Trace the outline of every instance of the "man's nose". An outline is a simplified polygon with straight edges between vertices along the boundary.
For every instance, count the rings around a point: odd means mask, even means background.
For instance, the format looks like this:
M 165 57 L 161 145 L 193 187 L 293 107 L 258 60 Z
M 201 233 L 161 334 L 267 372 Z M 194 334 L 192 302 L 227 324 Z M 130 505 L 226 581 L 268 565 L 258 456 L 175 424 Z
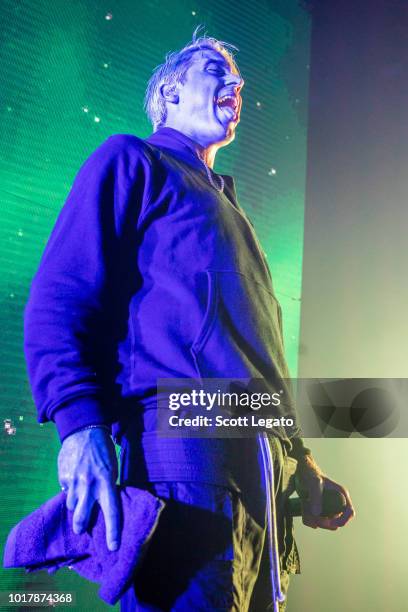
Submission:
M 225 80 L 227 85 L 228 84 L 233 85 L 235 89 L 236 89 L 238 93 L 242 88 L 244 84 L 244 80 L 240 74 L 229 73 L 226 78 Z

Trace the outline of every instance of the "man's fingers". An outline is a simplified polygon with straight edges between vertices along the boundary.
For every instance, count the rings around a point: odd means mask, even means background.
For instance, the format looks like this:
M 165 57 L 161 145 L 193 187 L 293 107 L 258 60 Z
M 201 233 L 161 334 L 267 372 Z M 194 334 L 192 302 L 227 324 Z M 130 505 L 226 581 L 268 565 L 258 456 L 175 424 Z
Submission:
M 349 492 L 340 485 L 325 477 L 323 484 L 325 488 L 339 491 L 346 498 L 346 506 L 343 511 L 332 516 L 327 517 L 316 515 L 311 509 L 311 504 L 304 504 L 304 510 L 303 523 L 308 526 L 314 528 L 320 528 L 334 531 L 348 523 L 355 515 Z
M 336 530 L 340 527 L 344 526 L 354 516 L 352 508 L 347 507 L 344 511 L 331 517 L 317 516 L 311 514 L 305 513 L 303 516 L 303 523 L 307 526 L 314 528 L 319 528 L 331 530 Z
M 305 514 L 303 517 L 303 524 L 307 526 L 315 529 L 320 528 L 334 531 L 338 529 L 338 526 L 334 520 L 330 517 L 319 517 L 311 515 Z
M 121 518 L 120 507 L 115 485 L 106 480 L 105 483 L 101 483 L 98 500 L 99 502 L 104 516 L 106 529 L 106 542 L 109 550 L 114 551 L 118 549 L 120 545 L 120 524 Z
M 95 501 L 93 497 L 85 487 L 79 493 L 77 502 L 75 508 L 73 518 L 73 529 L 74 533 L 79 534 L 86 530 L 88 525 L 91 512 L 94 502 Z
M 353 518 L 356 515 L 353 505 L 349 492 L 344 487 L 337 483 L 327 478 L 326 477 L 325 487 L 330 489 L 334 489 L 338 491 L 345 497 L 346 501 L 346 506 L 341 514 L 339 515 L 337 524 L 339 526 L 343 526 Z
M 318 517 L 313 516 L 309 514 L 303 514 L 302 517 L 302 521 L 304 525 L 312 528 L 315 529 L 317 528 L 316 519 Z
M 309 495 L 308 499 L 303 501 L 304 510 L 305 514 L 311 514 L 309 515 L 319 516 L 322 511 L 322 504 L 323 482 L 322 478 L 313 478 L 309 483 Z
M 303 515 L 303 524 L 307 526 L 315 529 L 320 528 L 330 530 L 337 530 L 338 526 L 333 523 L 332 519 L 325 517 L 319 517 L 311 515 Z
M 338 516 L 334 517 L 335 523 L 338 527 L 340 527 L 346 525 L 355 515 L 355 513 L 353 507 L 347 506 L 343 512 Z
M 338 525 L 336 523 L 334 518 L 332 517 L 318 517 L 317 522 L 317 527 L 320 528 L 333 531 L 338 529 Z
M 100 504 L 104 517 L 106 528 L 106 541 L 109 550 L 114 551 L 118 549 L 120 545 L 120 522 L 121 518 L 119 501 L 117 495 L 115 485 L 105 480 L 100 482 L 97 488 L 98 494 L 96 499 L 90 492 L 91 487 L 81 487 L 80 491 L 77 486 L 71 485 L 68 490 L 66 503 L 68 510 L 73 511 L 73 529 L 74 533 L 79 534 L 83 533 L 87 528 L 93 506 L 96 500 Z
M 77 502 L 78 499 L 76 487 L 75 488 L 72 484 L 67 490 L 66 506 L 69 511 L 73 512 L 75 509 Z

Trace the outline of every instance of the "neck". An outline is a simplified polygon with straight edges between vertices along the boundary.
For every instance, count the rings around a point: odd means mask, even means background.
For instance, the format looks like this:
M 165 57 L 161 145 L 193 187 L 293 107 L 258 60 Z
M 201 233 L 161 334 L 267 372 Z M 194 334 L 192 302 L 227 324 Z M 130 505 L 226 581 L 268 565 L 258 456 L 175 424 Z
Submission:
M 217 152 L 218 148 L 216 145 L 211 145 L 207 147 L 200 147 L 200 152 L 198 152 L 198 155 L 207 166 L 212 169 L 214 166 L 215 156 Z
M 162 127 L 166 127 L 174 129 L 188 137 L 194 144 L 197 155 L 208 167 L 213 168 L 216 154 L 221 145 L 220 143 L 208 143 L 203 136 L 201 137 L 193 131 L 184 129 L 177 125 L 171 123 L 167 123 Z

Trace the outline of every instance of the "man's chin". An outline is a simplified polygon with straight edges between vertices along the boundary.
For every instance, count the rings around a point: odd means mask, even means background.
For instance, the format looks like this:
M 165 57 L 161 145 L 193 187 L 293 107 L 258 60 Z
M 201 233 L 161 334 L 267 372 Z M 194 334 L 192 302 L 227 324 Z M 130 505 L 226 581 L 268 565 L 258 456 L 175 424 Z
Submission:
M 220 146 L 225 146 L 231 143 L 235 138 L 235 137 L 237 122 L 231 121 L 228 124 L 225 134 L 225 136 Z
M 219 122 L 223 125 L 225 132 L 225 136 L 222 141 L 223 145 L 228 144 L 234 140 L 235 136 L 235 131 L 237 126 L 239 122 L 239 117 L 237 120 L 233 120 L 233 117 L 229 118 L 225 114 L 221 112 L 221 117 L 219 113 L 218 118 Z

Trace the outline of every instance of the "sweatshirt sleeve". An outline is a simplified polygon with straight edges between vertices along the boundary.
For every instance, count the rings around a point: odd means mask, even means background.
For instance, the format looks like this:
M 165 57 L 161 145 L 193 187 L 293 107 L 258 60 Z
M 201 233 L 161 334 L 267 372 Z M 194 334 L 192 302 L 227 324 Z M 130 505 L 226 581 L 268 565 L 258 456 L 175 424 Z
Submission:
M 130 228 L 137 225 L 138 216 L 147 199 L 146 191 L 148 166 L 142 152 L 142 141 L 133 136 L 116 135 L 104 142 L 88 159 L 81 168 L 55 225 L 32 283 L 29 299 L 25 310 L 24 329 L 24 348 L 33 395 L 37 408 L 39 422 L 55 420 L 61 440 L 82 427 L 92 424 L 111 424 L 115 419 L 107 382 L 100 368 L 101 354 L 105 349 L 118 279 L 121 272 L 123 241 L 130 238 Z

